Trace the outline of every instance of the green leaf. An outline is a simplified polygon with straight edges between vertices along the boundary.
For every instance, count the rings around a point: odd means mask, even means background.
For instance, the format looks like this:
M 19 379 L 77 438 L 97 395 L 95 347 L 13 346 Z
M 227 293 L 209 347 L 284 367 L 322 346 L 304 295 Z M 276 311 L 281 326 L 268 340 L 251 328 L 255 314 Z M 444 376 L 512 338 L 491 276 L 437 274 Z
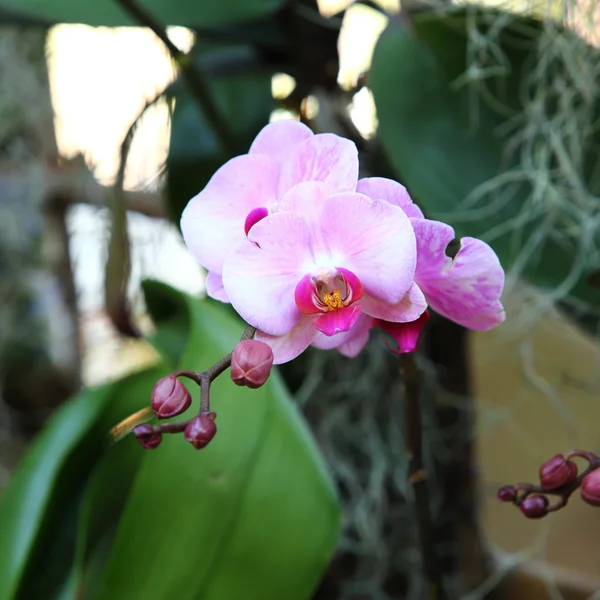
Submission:
M 114 384 L 83 392 L 71 400 L 55 413 L 33 444 L 11 479 L 0 500 L 0 582 L 0 600 L 16 598 L 53 598 L 65 584 L 63 580 L 71 571 L 78 541 L 82 534 L 77 524 L 82 499 L 86 498 L 86 484 L 96 465 L 108 449 L 110 428 L 124 418 L 148 404 L 148 395 L 155 381 L 165 373 L 166 368 L 159 366 L 128 377 Z M 114 446 L 119 451 L 119 470 L 111 486 L 111 492 L 118 490 L 119 476 L 129 473 L 139 458 L 138 454 L 126 456 L 127 443 Z M 101 518 L 108 506 L 103 505 L 93 519 Z M 110 449 L 108 458 L 117 450 Z
M 137 0 L 138 4 L 152 14 L 158 21 L 167 25 L 177 25 L 191 27 L 204 27 L 220 25 L 258 18 L 276 10 L 283 4 L 283 0 L 229 0 L 209 1 L 187 0 Z M 1 0 L 0 9 L 5 9 L 50 23 L 62 22 L 69 23 L 80 23 L 96 26 L 119 26 L 138 25 L 119 4 L 118 0 L 95 0 L 88 2 L 77 0 Z
M 520 162 L 527 149 L 514 141 L 514 130 L 509 123 L 524 123 L 522 100 L 539 47 L 542 25 L 534 20 L 489 9 L 463 8 L 443 13 L 423 13 L 415 17 L 410 29 L 399 21 L 392 21 L 376 46 L 371 73 L 371 80 L 379 122 L 379 135 L 398 175 L 430 217 L 446 221 L 455 227 L 458 236 L 476 236 L 488 241 L 498 254 L 505 268 L 513 266 L 535 285 L 552 290 L 562 289 L 561 298 L 570 294 L 570 301 L 600 307 L 600 295 L 585 281 L 592 268 L 593 250 L 586 248 L 574 231 L 582 231 L 589 219 L 584 212 L 552 211 L 552 199 L 537 197 L 544 174 L 535 179 L 523 175 L 525 168 Z M 600 137 L 597 128 L 593 136 L 585 132 L 581 139 L 582 167 L 589 194 L 600 194 L 597 159 Z M 477 64 L 483 73 L 479 83 L 465 84 L 465 72 Z M 488 46 L 475 52 L 472 45 L 477 41 L 487 40 Z M 480 195 L 475 207 L 466 205 L 476 194 Z M 580 51 L 593 51 L 573 38 Z M 592 245 L 600 240 L 597 229 L 591 235 Z M 594 102 L 600 118 L 600 98 Z
M 212 407 L 217 413 L 218 434 L 208 448 L 197 453 L 181 436 L 167 436 L 158 451 L 145 454 L 121 520 L 99 596 L 119 600 L 133 597 L 217 600 L 242 597 L 295 600 L 308 598 L 325 568 L 335 546 L 339 524 L 339 510 L 331 480 L 303 420 L 286 393 L 275 372 L 266 385 L 256 391 L 236 387 L 226 375 L 216 380 L 211 391 Z M 221 307 L 184 296 L 187 301 L 191 324 L 187 347 L 179 367 L 203 369 L 231 350 L 244 329 L 241 323 L 228 315 Z M 157 283 L 146 283 L 145 290 L 153 305 L 178 305 L 161 301 L 178 293 Z
M 268 122 L 274 103 L 271 91 L 272 71 L 257 66 L 258 59 L 250 48 L 243 46 L 208 47 L 202 46 L 195 50 L 196 62 L 208 80 L 215 102 L 228 125 L 239 153 L 245 153 L 256 135 Z M 169 155 L 167 161 L 167 187 L 170 211 L 173 221 L 178 224 L 181 213 L 189 200 L 201 190 L 219 167 L 231 157 L 224 151 L 211 126 L 195 101 L 184 87 L 178 84 L 174 88 L 176 103 L 173 112 Z M 236 64 L 241 64 L 243 68 L 236 68 Z

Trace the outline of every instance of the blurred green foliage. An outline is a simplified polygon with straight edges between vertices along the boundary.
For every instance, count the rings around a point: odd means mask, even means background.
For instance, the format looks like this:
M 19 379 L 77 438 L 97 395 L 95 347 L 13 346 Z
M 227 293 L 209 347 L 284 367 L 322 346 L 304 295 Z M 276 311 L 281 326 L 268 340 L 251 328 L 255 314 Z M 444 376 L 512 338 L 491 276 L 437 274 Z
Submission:
M 276 373 L 258 392 L 237 387 L 224 376 L 213 384 L 213 408 L 218 414 L 219 435 L 209 447 L 198 454 L 181 436 L 167 437 L 157 452 L 143 451 L 131 435 L 109 446 L 108 432 L 114 424 L 146 406 L 154 381 L 179 366 L 209 366 L 233 347 L 243 327 L 216 304 L 191 298 L 159 283 L 145 283 L 148 305 L 159 328 L 153 341 L 164 360 L 155 367 L 99 389 L 84 392 L 58 411 L 31 449 L 0 500 L 0 599 L 5 600 L 20 598 L 194 598 L 213 599 L 245 597 L 307 599 L 327 565 L 338 537 L 339 515 L 335 490 L 305 423 L 292 404 Z

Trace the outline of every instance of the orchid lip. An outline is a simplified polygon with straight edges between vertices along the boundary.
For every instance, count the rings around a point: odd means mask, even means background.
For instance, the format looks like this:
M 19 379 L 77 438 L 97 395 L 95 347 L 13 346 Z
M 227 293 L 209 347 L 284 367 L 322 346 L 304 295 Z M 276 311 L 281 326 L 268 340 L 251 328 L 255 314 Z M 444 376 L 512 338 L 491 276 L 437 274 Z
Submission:
M 329 268 L 318 269 L 312 274 L 305 275 L 296 286 L 295 293 L 295 299 L 298 309 L 305 314 L 327 313 L 341 310 L 357 302 L 363 296 L 363 287 L 357 276 L 350 271 L 341 267 L 337 267 L 333 269 Z
M 244 225 L 244 230 L 247 237 L 249 232 L 254 225 L 269 215 L 269 210 L 264 207 L 257 207 L 249 212 L 246 217 Z

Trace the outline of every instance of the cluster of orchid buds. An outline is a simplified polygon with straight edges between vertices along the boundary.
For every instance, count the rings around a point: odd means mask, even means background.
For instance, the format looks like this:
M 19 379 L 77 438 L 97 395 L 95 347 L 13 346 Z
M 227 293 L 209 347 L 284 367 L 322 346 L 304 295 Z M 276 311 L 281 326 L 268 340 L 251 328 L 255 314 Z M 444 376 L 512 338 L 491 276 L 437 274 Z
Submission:
M 497 491 L 498 499 L 503 502 L 510 502 L 519 507 L 522 512 L 526 517 L 534 519 L 541 518 L 564 507 L 573 493 L 579 488 L 581 497 L 586 503 L 595 506 L 600 506 L 600 457 L 591 452 L 580 450 L 575 450 L 565 455 L 556 455 L 545 462 L 539 469 L 540 484 L 522 483 L 504 486 Z M 577 465 L 572 459 L 578 457 L 587 461 L 587 467 L 580 473 Z M 554 496 L 558 499 L 553 504 L 547 496 Z
M 272 350 L 265 342 L 249 339 L 254 333 L 254 328 L 249 327 L 231 354 L 227 355 L 207 370 L 201 373 L 185 370 L 177 371 L 161 379 L 155 384 L 151 396 L 152 410 L 158 419 L 168 419 L 180 415 L 190 407 L 192 400 L 191 394 L 181 381 L 180 377 L 188 378 L 200 387 L 201 399 L 199 413 L 189 420 L 178 422 L 170 422 L 153 425 L 147 423 L 136 426 L 133 430 L 134 435 L 144 449 L 156 449 L 162 441 L 163 434 L 183 432 L 185 440 L 198 450 L 206 447 L 216 435 L 217 428 L 215 423 L 216 413 L 210 410 L 210 386 L 213 380 L 231 366 L 231 380 L 237 385 L 255 389 L 261 387 L 269 377 L 274 358 Z

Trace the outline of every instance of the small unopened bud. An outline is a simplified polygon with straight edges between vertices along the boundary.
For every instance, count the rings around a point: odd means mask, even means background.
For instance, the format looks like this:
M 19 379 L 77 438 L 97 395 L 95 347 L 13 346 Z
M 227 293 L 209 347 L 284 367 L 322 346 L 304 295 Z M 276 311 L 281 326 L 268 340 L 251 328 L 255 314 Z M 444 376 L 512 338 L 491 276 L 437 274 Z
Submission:
M 544 488 L 549 490 L 558 488 L 573 483 L 577 477 L 577 465 L 573 462 L 565 459 L 564 455 L 555 455 L 541 466 L 539 473 L 541 483 Z
M 497 494 L 498 499 L 503 502 L 513 502 L 516 498 L 516 491 L 514 487 L 510 485 L 501 487 L 498 491 Z
M 169 418 L 180 414 L 189 408 L 192 401 L 190 393 L 176 376 L 170 375 L 159 380 L 155 385 L 152 391 L 151 398 L 152 408 L 154 412 L 159 419 Z
M 397 354 L 409 353 L 414 351 L 418 348 L 420 341 L 420 335 L 423 328 L 429 318 L 429 312 L 426 310 L 419 318 L 414 321 L 401 323 L 390 322 L 378 319 L 375 320 L 375 324 L 393 337 L 398 346 L 398 350 L 390 349 Z
M 137 426 L 133 430 L 133 432 L 141 446 L 146 449 L 154 449 L 158 447 L 162 440 L 162 434 L 159 432 L 154 430 L 153 426 L 148 424 L 142 424 Z
M 524 499 L 520 505 L 520 509 L 526 517 L 533 519 L 542 518 L 548 514 L 548 500 L 545 496 L 539 495 L 533 495 Z
M 249 387 L 255 389 L 263 385 L 268 379 L 274 359 L 273 351 L 269 345 L 263 342 L 256 340 L 243 340 L 236 345 L 232 353 L 231 378 L 236 385 Z
M 209 444 L 216 434 L 217 428 L 214 422 L 217 413 L 211 412 L 194 417 L 187 425 L 184 432 L 184 438 L 197 449 L 201 449 Z
M 600 506 L 600 469 L 595 469 L 589 473 L 583 478 L 580 489 L 582 499 L 587 503 L 594 506 Z

